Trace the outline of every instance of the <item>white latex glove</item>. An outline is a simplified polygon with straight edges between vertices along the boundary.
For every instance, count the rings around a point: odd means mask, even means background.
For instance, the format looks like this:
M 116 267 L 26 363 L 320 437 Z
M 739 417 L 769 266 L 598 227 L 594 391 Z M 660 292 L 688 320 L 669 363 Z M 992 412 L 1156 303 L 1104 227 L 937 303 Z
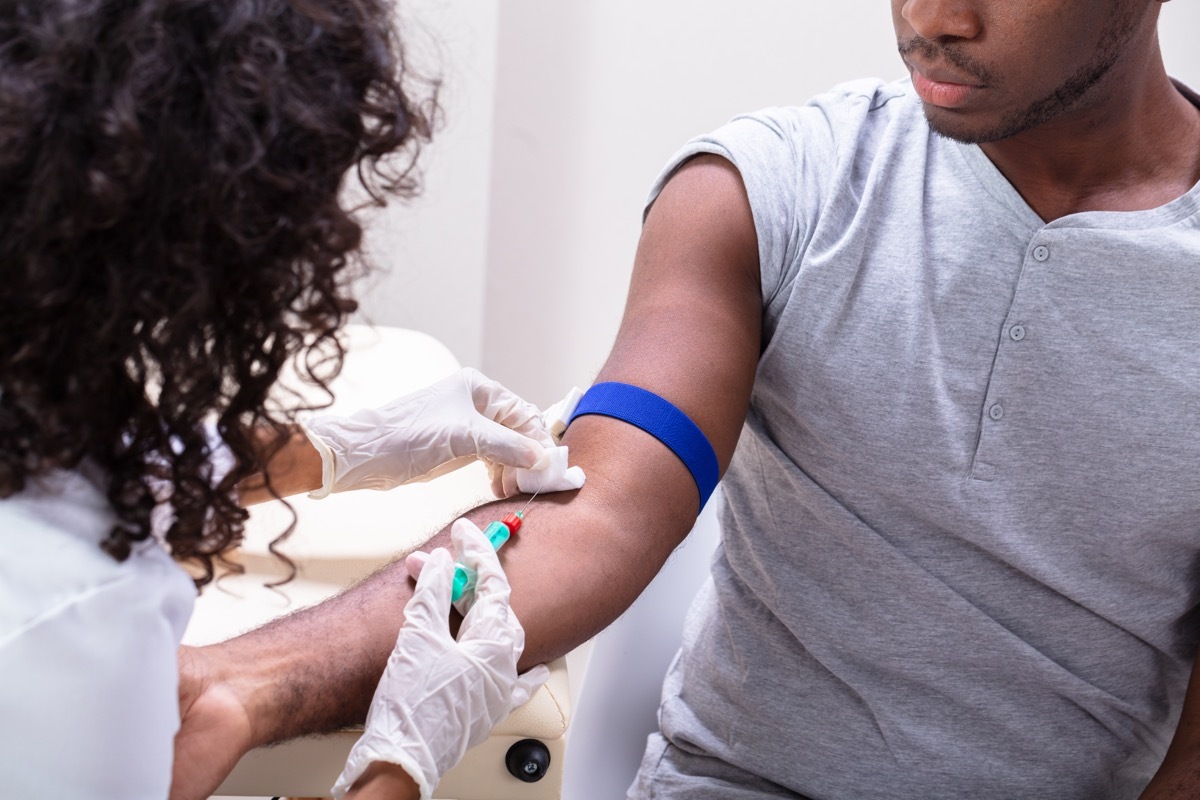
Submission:
M 469 748 L 485 740 L 493 727 L 526 701 L 550 676 L 546 666 L 538 666 L 519 677 L 516 666 L 524 646 L 524 632 L 509 606 L 510 588 L 493 548 L 477 526 L 462 518 L 452 525 L 452 540 L 462 562 L 478 572 L 475 600 L 462 621 L 457 642 L 450 634 L 448 623 L 454 568 L 450 552 L 440 548 L 432 551 L 406 609 L 406 619 L 371 704 L 363 735 L 353 746 L 344 769 L 333 788 L 333 797 L 340 800 L 372 762 L 381 761 L 399 765 L 416 781 L 423 800 L 428 800 L 442 775 L 459 761 Z
M 520 492 L 532 494 L 579 489 L 583 486 L 586 477 L 582 468 L 568 466 L 568 447 L 559 445 L 531 468 L 523 468 L 491 462 L 488 467 L 493 493 L 498 497 L 505 498 Z M 583 391 L 575 386 L 563 399 L 541 412 L 541 420 L 556 444 L 565 432 L 569 420 L 583 395 Z
M 532 468 L 518 468 L 497 464 L 488 465 L 493 492 L 498 497 L 505 498 L 521 492 L 529 494 L 573 490 L 581 488 L 585 484 L 586 476 L 582 468 L 568 465 L 569 448 L 561 445 L 552 449 Z
M 409 482 L 430 480 L 479 459 L 491 465 L 499 464 L 517 468 L 533 468 L 555 444 L 537 408 L 472 368 L 465 368 L 433 385 L 393 401 L 377 409 L 364 409 L 348 417 L 325 415 L 311 419 L 303 427 L 322 458 L 322 487 L 309 495 L 314 498 L 352 489 L 389 489 Z

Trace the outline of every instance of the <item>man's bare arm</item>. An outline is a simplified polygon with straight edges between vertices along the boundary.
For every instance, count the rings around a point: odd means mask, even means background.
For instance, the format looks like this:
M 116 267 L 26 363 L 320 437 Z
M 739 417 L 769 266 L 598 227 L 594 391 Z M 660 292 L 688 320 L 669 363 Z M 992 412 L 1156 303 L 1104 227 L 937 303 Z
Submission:
M 731 164 L 712 155 L 691 160 L 669 183 L 647 217 L 637 255 L 625 313 L 617 340 L 597 381 L 623 381 L 654 391 L 682 409 L 708 435 L 724 472 L 732 456 L 746 412 L 760 348 L 761 316 L 757 240 L 741 180 Z M 698 492 L 687 468 L 662 443 L 628 424 L 600 416 L 585 416 L 573 423 L 564 441 L 590 478 L 577 497 L 538 498 L 522 534 L 504 551 L 505 567 L 513 584 L 513 607 L 530 633 L 524 666 L 560 656 L 608 625 L 634 601 L 693 526 L 698 510 Z M 544 507 L 559 506 L 563 515 L 551 517 Z
M 1197 652 L 1182 712 L 1171 744 L 1160 768 L 1154 778 L 1140 796 L 1140 800 L 1184 800 L 1197 797 L 1200 792 L 1200 652 Z
M 646 219 L 621 330 L 599 379 L 632 383 L 660 394 L 686 412 L 711 440 L 723 470 L 729 463 L 747 409 L 760 346 L 761 311 L 756 234 L 741 179 L 728 161 L 704 155 L 689 162 L 672 178 Z M 559 657 L 601 630 L 629 606 L 692 527 L 698 510 L 698 492 L 688 470 L 663 444 L 638 429 L 609 418 L 590 416 L 577 419 L 565 437 L 573 460 L 589 474 L 586 486 L 577 492 L 539 497 L 529 509 L 525 526 L 502 553 L 513 591 L 512 604 L 528 635 L 523 667 Z M 190 654 L 193 690 L 182 699 L 185 710 L 219 690 L 246 713 L 237 750 L 361 721 L 395 638 L 411 588 L 402 564 L 394 564 L 330 601 L 282 619 L 235 640 Z M 189 770 L 186 718 L 179 747 L 176 798 L 203 796 L 200 791 L 186 792 L 180 772 Z M 468 515 L 484 523 L 498 513 L 493 503 Z M 448 545 L 444 531 L 429 546 Z

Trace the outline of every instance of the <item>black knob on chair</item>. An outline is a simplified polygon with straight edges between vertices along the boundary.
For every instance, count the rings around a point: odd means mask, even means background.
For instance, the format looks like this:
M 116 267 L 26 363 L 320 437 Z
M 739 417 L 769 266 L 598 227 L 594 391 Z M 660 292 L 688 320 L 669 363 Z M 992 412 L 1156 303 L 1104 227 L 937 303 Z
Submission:
M 549 750 L 541 741 L 534 739 L 525 739 L 517 742 L 510 747 L 505 757 L 505 763 L 508 770 L 513 776 L 524 782 L 536 782 L 545 776 L 549 768 L 551 760 Z

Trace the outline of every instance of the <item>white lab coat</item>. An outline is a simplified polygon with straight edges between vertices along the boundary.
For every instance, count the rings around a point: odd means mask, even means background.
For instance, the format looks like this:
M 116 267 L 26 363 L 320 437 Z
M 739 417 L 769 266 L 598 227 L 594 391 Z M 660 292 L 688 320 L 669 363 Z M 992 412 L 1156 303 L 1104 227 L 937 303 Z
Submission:
M 179 727 L 177 651 L 196 597 L 192 581 L 155 539 L 141 544 L 126 562 L 118 563 L 98 547 L 115 519 L 98 484 L 80 472 L 59 472 L 33 480 L 24 492 L 0 502 L 0 798 L 111 798 L 115 800 L 165 800 L 169 791 L 174 736 Z

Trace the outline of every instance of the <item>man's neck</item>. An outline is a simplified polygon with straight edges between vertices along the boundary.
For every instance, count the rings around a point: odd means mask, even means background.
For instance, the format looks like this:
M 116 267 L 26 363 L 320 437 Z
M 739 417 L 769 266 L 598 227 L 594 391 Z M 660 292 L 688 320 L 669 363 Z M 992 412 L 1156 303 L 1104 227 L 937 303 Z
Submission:
M 1154 208 L 1180 197 L 1200 181 L 1200 110 L 1172 84 L 1155 52 L 1155 62 L 1135 78 L 1119 73 L 1095 87 L 1089 102 L 1059 118 L 1009 138 L 981 145 L 982 149 L 1039 216 L 1048 221 L 1078 212 L 1098 210 L 1131 211 Z

